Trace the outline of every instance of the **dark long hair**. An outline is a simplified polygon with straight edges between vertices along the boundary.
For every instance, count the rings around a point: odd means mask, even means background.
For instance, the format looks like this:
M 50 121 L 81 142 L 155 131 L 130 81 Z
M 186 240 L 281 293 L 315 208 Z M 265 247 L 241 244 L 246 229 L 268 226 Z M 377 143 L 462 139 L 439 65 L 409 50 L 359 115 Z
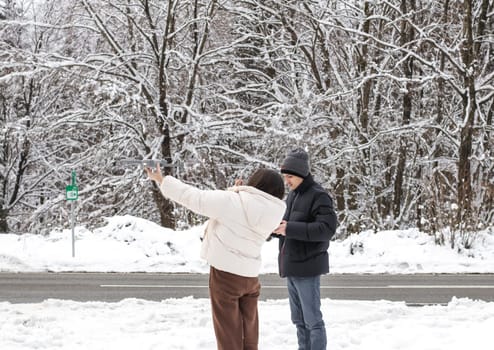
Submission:
M 285 189 L 283 180 L 280 174 L 276 171 L 269 169 L 263 168 L 259 168 L 250 176 L 247 182 L 247 186 L 252 186 L 271 195 L 280 199 L 282 199 L 284 196 Z

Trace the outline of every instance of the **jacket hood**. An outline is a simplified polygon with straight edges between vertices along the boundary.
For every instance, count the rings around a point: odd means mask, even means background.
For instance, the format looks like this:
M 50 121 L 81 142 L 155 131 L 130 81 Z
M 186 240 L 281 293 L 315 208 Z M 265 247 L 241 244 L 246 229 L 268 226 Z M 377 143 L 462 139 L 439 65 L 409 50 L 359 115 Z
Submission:
M 285 202 L 263 191 L 251 186 L 236 186 L 229 189 L 239 194 L 245 218 L 249 226 L 256 230 L 270 234 L 280 223 L 280 217 L 282 217 L 286 208 Z

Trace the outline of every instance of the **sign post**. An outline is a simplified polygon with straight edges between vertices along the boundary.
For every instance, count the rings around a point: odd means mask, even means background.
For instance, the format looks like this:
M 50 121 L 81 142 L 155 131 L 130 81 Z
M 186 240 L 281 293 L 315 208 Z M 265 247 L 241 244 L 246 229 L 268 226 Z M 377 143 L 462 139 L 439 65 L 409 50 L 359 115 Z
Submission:
M 72 257 L 75 257 L 75 229 L 74 206 L 74 201 L 78 199 L 78 188 L 76 182 L 76 174 L 74 170 L 72 170 L 71 178 L 72 180 L 71 184 L 66 186 L 66 200 L 71 201 L 71 219 L 72 241 Z

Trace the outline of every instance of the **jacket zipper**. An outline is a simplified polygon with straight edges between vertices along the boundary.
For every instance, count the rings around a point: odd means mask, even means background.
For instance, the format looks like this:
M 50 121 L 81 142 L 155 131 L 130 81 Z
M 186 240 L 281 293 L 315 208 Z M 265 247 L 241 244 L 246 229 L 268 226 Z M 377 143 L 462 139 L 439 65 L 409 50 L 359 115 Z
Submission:
M 287 239 L 285 235 L 285 237 L 282 246 L 280 250 L 280 259 L 279 263 L 280 267 L 280 273 L 281 277 L 284 277 L 285 273 L 284 272 L 283 266 L 284 267 L 284 259 L 286 241 Z M 288 217 L 290 217 L 293 206 L 299 195 L 300 194 L 296 191 L 293 199 L 290 204 L 290 206 L 288 209 L 288 213 L 289 213 Z
M 283 277 L 284 277 L 284 257 L 286 241 L 286 238 L 285 238 L 282 245 L 280 252 L 280 263 L 279 261 L 280 269 L 280 276 Z

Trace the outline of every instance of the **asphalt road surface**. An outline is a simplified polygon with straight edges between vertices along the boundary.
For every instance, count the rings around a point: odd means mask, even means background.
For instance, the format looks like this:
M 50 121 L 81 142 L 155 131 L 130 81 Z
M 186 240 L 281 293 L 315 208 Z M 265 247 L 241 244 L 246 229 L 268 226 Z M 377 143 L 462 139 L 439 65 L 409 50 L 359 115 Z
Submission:
M 208 274 L 202 274 L 117 273 L 0 273 L 0 302 L 7 301 L 13 303 L 36 303 L 50 298 L 80 301 L 91 301 L 114 302 L 127 298 L 136 298 L 157 301 L 169 298 L 180 298 L 190 296 L 201 298 L 208 298 Z M 357 300 L 380 300 L 403 301 L 410 305 L 441 304 L 448 303 L 454 297 L 465 297 L 475 300 L 494 301 L 494 274 L 418 274 L 408 275 L 368 274 L 363 275 L 353 274 L 332 275 L 322 276 L 321 283 L 321 294 L 322 298 Z M 262 287 L 260 300 L 287 298 L 286 281 L 273 274 L 260 276 Z

